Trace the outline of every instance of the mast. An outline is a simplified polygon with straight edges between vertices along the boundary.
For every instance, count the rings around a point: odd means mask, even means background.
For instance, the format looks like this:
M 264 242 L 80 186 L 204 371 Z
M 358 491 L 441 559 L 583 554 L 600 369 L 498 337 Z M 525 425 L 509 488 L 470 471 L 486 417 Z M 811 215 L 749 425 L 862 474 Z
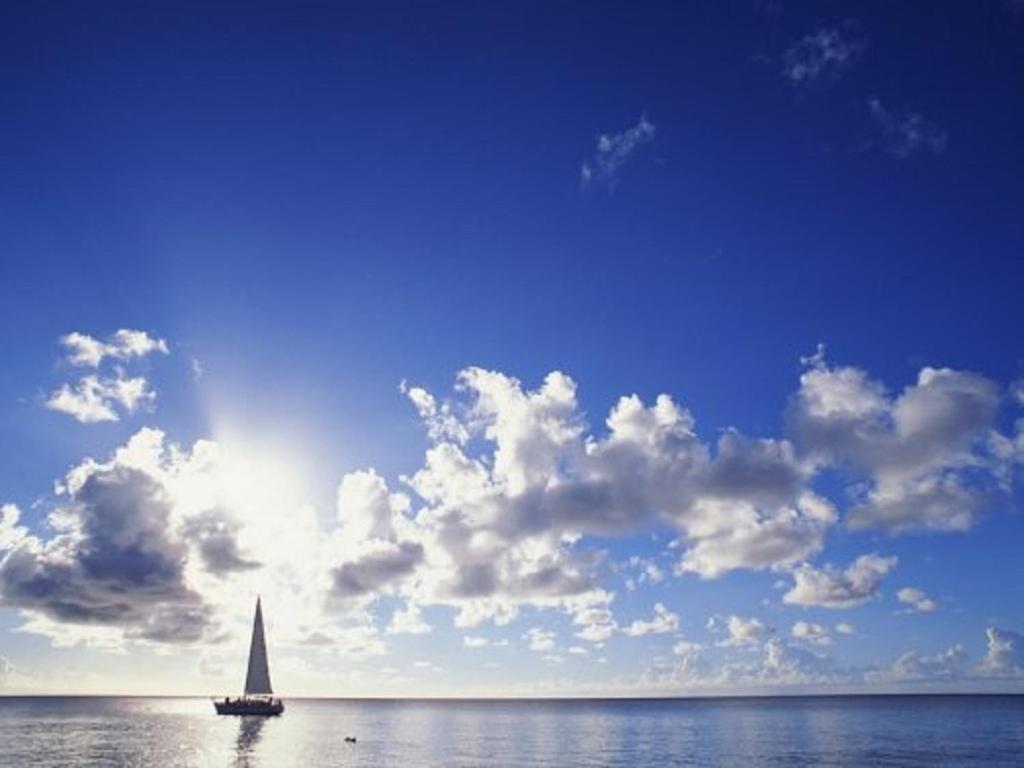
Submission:
M 245 687 L 244 691 L 246 695 L 269 695 L 273 693 L 270 679 L 262 613 L 260 600 L 258 596 L 255 612 Z

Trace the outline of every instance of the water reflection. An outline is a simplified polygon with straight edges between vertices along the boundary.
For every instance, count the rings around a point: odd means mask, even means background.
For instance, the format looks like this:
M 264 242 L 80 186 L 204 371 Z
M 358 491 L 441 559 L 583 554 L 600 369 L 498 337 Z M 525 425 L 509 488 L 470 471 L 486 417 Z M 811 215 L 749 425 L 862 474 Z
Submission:
M 239 768 L 248 768 L 255 765 L 255 751 L 260 739 L 267 718 L 259 716 L 241 716 L 239 720 L 239 729 L 236 741 L 235 758 L 235 765 Z

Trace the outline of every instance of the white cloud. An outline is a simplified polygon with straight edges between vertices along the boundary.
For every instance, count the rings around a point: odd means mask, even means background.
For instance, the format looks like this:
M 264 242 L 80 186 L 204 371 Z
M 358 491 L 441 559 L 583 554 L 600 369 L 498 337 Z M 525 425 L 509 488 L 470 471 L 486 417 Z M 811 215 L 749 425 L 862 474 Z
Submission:
M 404 608 L 396 609 L 386 630 L 388 634 L 410 634 L 414 635 L 427 634 L 432 631 L 432 627 L 423 619 L 419 606 L 408 602 Z
M 366 595 L 385 589 L 409 594 L 422 604 L 448 604 L 458 609 L 457 626 L 470 627 L 485 621 L 510 621 L 523 605 L 563 610 L 573 616 L 580 638 L 601 643 L 617 629 L 609 605 L 613 596 L 599 588 L 602 553 L 584 548 L 583 536 L 621 536 L 663 523 L 678 529 L 683 550 L 678 570 L 711 578 L 738 568 L 766 569 L 797 563 L 820 549 L 826 529 L 836 518 L 834 507 L 806 489 L 810 466 L 801 461 L 788 441 L 751 439 L 727 430 L 713 452 L 695 436 L 692 416 L 665 394 L 648 407 L 637 396 L 622 397 L 608 415 L 606 435 L 590 434 L 578 404 L 575 381 L 560 372 L 551 372 L 536 391 L 527 389 L 517 380 L 498 372 L 469 367 L 458 375 L 457 402 L 441 401 L 419 388 L 405 387 L 426 424 L 432 442 L 421 469 L 403 479 L 423 504 L 400 515 L 411 555 L 397 567 L 372 569 L 382 579 L 366 581 Z M 641 577 L 652 582 L 665 576 L 654 562 L 645 562 Z
M 826 645 L 831 644 L 832 640 L 826 628 L 818 624 L 801 620 L 794 623 L 791 629 L 791 637 L 799 641 L 803 641 L 820 645 Z
M 899 602 L 910 607 L 908 610 L 915 612 L 932 612 L 938 609 L 938 603 L 926 595 L 922 590 L 912 587 L 904 587 L 899 590 L 896 595 Z
M 123 413 L 133 413 L 142 406 L 151 406 L 155 399 L 155 394 L 144 376 L 130 376 L 119 366 L 111 374 L 90 373 L 82 376 L 75 382 L 63 384 L 51 393 L 45 402 L 47 409 L 68 414 L 84 424 L 118 420 Z M 61 337 L 60 342 L 67 350 L 67 362 L 73 366 L 98 368 L 107 357 L 124 361 L 156 352 L 168 354 L 169 350 L 165 340 L 152 338 L 144 331 L 121 329 L 104 342 L 87 335 L 76 332 Z
M 28 535 L 28 528 L 19 524 L 21 513 L 19 508 L 13 504 L 4 504 L 0 509 L 0 552 L 13 549 Z
M 6 657 L 0 655 L 0 689 L 6 687 L 8 679 L 12 676 L 14 670 L 13 666 Z
M 979 671 L 985 676 L 1012 677 L 1024 676 L 1024 635 L 1011 631 L 990 627 L 986 630 L 987 638 L 987 652 L 979 667 Z
M 685 657 L 698 653 L 704 648 L 700 643 L 684 640 L 680 640 L 674 644 L 672 649 L 674 655 Z
M 839 634 L 848 635 L 852 635 L 855 633 L 855 629 L 853 625 L 847 622 L 840 622 L 835 625 L 835 631 Z
M 623 629 L 624 633 L 632 637 L 637 637 L 652 634 L 662 634 L 677 631 L 679 626 L 679 619 L 678 615 L 668 610 L 661 602 L 654 604 L 654 615 L 650 621 L 637 620 Z
M 84 376 L 75 384 L 64 384 L 50 395 L 45 404 L 48 409 L 68 414 L 84 424 L 119 420 L 119 408 L 128 413 L 134 413 L 142 405 L 152 404 L 156 398 L 145 377 L 126 377 L 122 371 L 117 371 L 113 377 Z
M 902 682 L 946 680 L 956 680 L 966 673 L 967 655 L 961 646 L 957 645 L 942 653 L 931 656 L 923 655 L 915 650 L 902 655 L 891 666 L 880 675 L 880 679 L 889 681 Z
M 61 337 L 60 342 L 67 350 L 67 362 L 74 366 L 98 368 L 106 357 L 125 360 L 135 357 L 143 357 L 153 353 L 169 354 L 169 349 L 165 340 L 152 337 L 145 331 L 122 329 L 113 334 L 104 341 L 99 340 L 87 334 L 73 332 Z
M 915 384 L 907 387 L 896 399 L 889 396 L 882 385 L 854 367 L 829 368 L 819 351 L 801 377 L 801 386 L 788 411 L 790 427 L 802 452 L 824 466 L 835 462 L 867 477 L 868 482 L 846 520 L 853 529 L 876 527 L 894 534 L 915 529 L 961 531 L 970 528 L 993 491 L 996 466 L 988 452 L 993 423 L 1000 398 L 998 385 L 975 373 L 923 367 Z
M 598 137 L 596 151 L 592 159 L 583 163 L 580 174 L 581 184 L 585 187 L 595 183 L 604 183 L 613 187 L 616 183 L 619 170 L 624 165 L 639 146 L 653 141 L 656 133 L 655 126 L 642 116 L 636 125 L 616 134 L 603 134 Z
M 821 28 L 806 36 L 785 51 L 782 56 L 783 74 L 791 83 L 798 86 L 807 85 L 821 81 L 835 79 L 855 62 L 865 47 L 863 41 L 847 38 L 838 28 Z
M 939 154 L 945 151 L 948 138 L 947 132 L 931 121 L 925 118 L 921 114 L 911 111 L 894 112 L 884 107 L 877 98 L 868 101 L 870 114 L 881 132 L 886 150 L 895 157 L 904 158 L 920 152 Z
M 542 653 L 555 650 L 555 636 L 553 632 L 534 627 L 529 629 L 523 636 L 528 642 L 528 646 L 531 651 Z
M 818 569 L 808 564 L 802 565 L 793 572 L 794 585 L 783 597 L 784 603 L 792 605 L 825 607 L 830 608 L 847 608 L 858 605 L 874 597 L 884 576 L 894 568 L 899 560 L 895 557 L 882 557 L 876 554 L 861 555 L 846 568 L 841 570 L 831 565 Z
M 473 636 L 463 636 L 463 646 L 467 648 L 474 649 L 486 647 L 489 643 L 488 638 Z
M 724 617 L 713 616 L 707 623 L 707 629 L 718 632 L 725 631 L 727 635 L 725 639 L 719 641 L 718 645 L 724 647 L 747 647 L 759 645 L 762 641 L 772 634 L 773 630 L 758 619 L 753 617 L 747 618 L 734 615 Z

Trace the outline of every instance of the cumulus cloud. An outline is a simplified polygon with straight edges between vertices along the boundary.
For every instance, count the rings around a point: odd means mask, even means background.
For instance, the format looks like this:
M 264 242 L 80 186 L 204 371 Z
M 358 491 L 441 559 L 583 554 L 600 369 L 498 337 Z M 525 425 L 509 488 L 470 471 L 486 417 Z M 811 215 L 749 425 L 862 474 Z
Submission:
M 661 602 L 654 604 L 654 615 L 650 621 L 637 620 L 623 629 L 624 633 L 632 637 L 637 637 L 652 634 L 662 634 L 676 631 L 679 627 L 679 619 L 678 615 L 668 610 Z
M 922 590 L 912 587 L 903 587 L 896 594 L 898 601 L 902 604 L 909 606 L 908 611 L 913 612 L 932 612 L 938 609 L 938 603 L 926 595 Z
M 964 676 L 967 666 L 967 655 L 961 646 L 956 645 L 941 653 L 930 656 L 913 651 L 904 654 L 897 659 L 889 669 L 883 671 L 879 678 L 883 680 L 899 682 L 956 680 Z
M 206 568 L 210 573 L 221 576 L 225 576 L 233 572 L 258 568 L 261 564 L 245 557 L 239 549 L 238 539 L 239 523 L 224 509 L 211 509 L 202 512 L 186 521 L 182 527 L 182 535 L 187 540 L 193 541 Z
M 802 641 L 820 645 L 827 645 L 831 644 L 832 640 L 826 628 L 819 624 L 804 621 L 801 620 L 794 623 L 791 629 L 791 637 L 798 641 Z
M 5 504 L 0 507 L 0 551 L 10 550 L 15 548 L 28 534 L 28 528 L 19 524 L 21 513 L 20 509 L 14 504 Z
M 555 648 L 555 636 L 553 632 L 534 627 L 527 630 L 523 637 L 528 641 L 528 646 L 531 651 L 542 653 L 553 651 Z
M 44 405 L 49 409 L 70 415 L 81 423 L 92 423 L 120 420 L 119 411 L 134 413 L 142 406 L 152 404 L 155 399 L 155 394 L 144 377 L 127 377 L 123 371 L 118 371 L 112 377 L 101 377 L 94 375 L 86 375 L 76 382 L 63 384 L 49 396 Z
M 432 628 L 423 618 L 419 606 L 409 603 L 404 608 L 396 609 L 393 613 L 392 618 L 386 630 L 388 634 L 405 634 L 418 635 L 431 633 Z
M 874 597 L 884 576 L 894 568 L 899 560 L 895 557 L 882 557 L 876 554 L 868 554 L 859 557 L 843 570 L 830 564 L 819 569 L 805 563 L 793 572 L 793 587 L 783 596 L 783 601 L 788 605 L 812 606 L 841 609 L 856 606 Z
M 372 500 L 363 499 L 353 508 L 377 510 L 356 515 L 362 522 L 346 536 L 348 552 L 336 573 L 336 592 L 353 596 L 404 593 L 423 604 L 446 604 L 457 608 L 456 625 L 469 628 L 485 621 L 509 622 L 523 605 L 563 610 L 572 616 L 579 638 L 600 643 L 618 629 L 609 606 L 613 596 L 599 587 L 606 564 L 602 552 L 584 546 L 587 536 L 621 536 L 666 524 L 679 531 L 677 572 L 712 578 L 738 568 L 765 569 L 792 566 L 817 552 L 837 514 L 831 504 L 806 488 L 812 468 L 787 440 L 754 439 L 728 429 L 712 448 L 697 438 L 692 415 L 666 394 L 647 405 L 637 396 L 622 397 L 608 413 L 604 435 L 591 432 L 578 403 L 576 382 L 561 372 L 551 372 L 535 390 L 500 372 L 468 367 L 458 375 L 455 400 L 442 400 L 419 388 L 404 386 L 432 438 L 421 468 L 401 480 L 415 493 L 415 500 L 390 492 L 380 477 L 347 480 L 353 487 L 373 485 Z M 655 563 L 636 561 L 644 580 L 657 581 L 665 575 Z
M 121 457 L 107 463 L 83 465 L 68 476 L 64 503 L 50 514 L 49 523 L 55 534 L 47 541 L 32 535 L 22 536 L 0 561 L 0 597 L 5 605 L 37 613 L 56 621 L 123 628 L 129 635 L 162 642 L 199 640 L 210 627 L 209 610 L 198 593 L 187 583 L 184 564 L 188 557 L 188 544 L 174 528 L 171 500 L 161 480 Z
M 168 442 L 159 430 L 142 429 L 104 461 L 85 459 L 58 483 L 55 497 L 43 501 L 47 514 L 36 532 L 25 530 L 11 506 L 0 517 L 0 605 L 21 611 L 23 631 L 45 635 L 55 644 L 84 644 L 113 651 L 132 641 L 161 643 L 216 642 L 236 632 L 243 637 L 251 625 L 252 597 L 260 592 L 274 607 L 274 615 L 290 619 L 276 634 L 284 640 L 326 629 L 321 612 L 328 572 L 317 553 L 321 539 L 311 510 L 283 510 L 274 494 L 282 479 L 269 473 L 238 476 L 221 446 L 204 440 L 186 449 Z
M 581 184 L 585 187 L 597 183 L 603 183 L 611 187 L 615 185 L 620 168 L 624 165 L 639 147 L 654 140 L 656 132 L 655 126 L 642 116 L 637 124 L 619 133 L 613 134 L 603 134 L 598 137 L 596 151 L 592 158 L 583 163 L 580 173 Z
M 850 38 L 837 28 L 821 28 L 806 36 L 785 51 L 782 56 L 782 73 L 794 86 L 804 86 L 819 82 L 833 80 L 839 76 L 855 62 L 865 48 L 863 41 Z
M 0 655 L 0 689 L 6 687 L 8 679 L 9 679 L 14 671 L 14 667 L 5 656 Z
M 47 397 L 45 405 L 48 409 L 68 414 L 82 423 L 93 423 L 119 420 L 122 414 L 136 412 L 140 407 L 151 406 L 155 399 L 155 393 L 144 376 L 129 376 L 122 367 L 116 367 L 110 374 L 91 373 L 81 376 L 77 381 L 64 383 Z M 126 361 L 158 352 L 167 355 L 170 350 L 164 340 L 151 337 L 144 331 L 121 329 L 104 341 L 75 331 L 60 338 L 60 343 L 66 349 L 66 362 L 75 367 L 99 368 L 106 358 Z
M 336 535 L 341 562 L 334 568 L 332 576 L 332 597 L 338 601 L 349 605 L 393 591 L 405 579 L 411 575 L 424 558 L 424 546 L 415 539 L 411 521 L 403 514 L 409 503 L 407 496 L 390 493 L 384 480 L 373 470 L 348 473 L 341 481 L 338 491 L 338 517 L 340 526 Z
M 714 632 L 724 632 L 727 636 L 717 644 L 722 647 L 745 647 L 756 646 L 772 634 L 773 630 L 758 619 L 753 617 L 747 618 L 735 615 L 730 615 L 725 617 L 714 616 L 707 622 L 707 628 Z
M 152 337 L 145 331 L 126 329 L 120 329 L 105 340 L 99 340 L 87 334 L 73 332 L 61 337 L 60 343 L 67 351 L 67 362 L 73 366 L 98 368 L 106 358 L 125 360 L 136 357 L 143 357 L 153 353 L 169 354 L 169 348 L 165 340 Z
M 947 132 L 917 112 L 909 111 L 890 111 L 877 99 L 871 99 L 868 103 L 871 116 L 881 133 L 886 151 L 898 158 L 905 158 L 917 153 L 941 154 L 946 148 L 948 137 Z
M 1014 632 L 993 627 L 989 627 L 986 631 L 987 637 L 987 652 L 979 667 L 979 671 L 985 676 L 1010 677 L 1024 676 L 1024 635 Z
M 882 384 L 855 367 L 829 367 L 819 351 L 801 377 L 800 388 L 789 407 L 789 427 L 803 453 L 825 465 L 836 462 L 867 478 L 866 489 L 846 518 L 851 529 L 880 528 L 894 534 L 914 529 L 957 531 L 969 529 L 992 494 L 996 481 L 994 461 L 988 449 L 1000 396 L 998 385 L 978 374 L 943 368 L 922 368 L 915 384 L 909 386 L 897 397 L 890 396 Z

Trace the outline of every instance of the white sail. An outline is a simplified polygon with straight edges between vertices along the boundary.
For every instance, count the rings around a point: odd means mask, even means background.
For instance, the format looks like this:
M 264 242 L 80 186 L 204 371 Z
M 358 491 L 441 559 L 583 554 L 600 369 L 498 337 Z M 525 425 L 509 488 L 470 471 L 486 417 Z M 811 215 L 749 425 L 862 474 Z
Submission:
M 256 606 L 245 687 L 245 695 L 269 695 L 273 693 L 270 679 L 260 599 L 258 597 Z

